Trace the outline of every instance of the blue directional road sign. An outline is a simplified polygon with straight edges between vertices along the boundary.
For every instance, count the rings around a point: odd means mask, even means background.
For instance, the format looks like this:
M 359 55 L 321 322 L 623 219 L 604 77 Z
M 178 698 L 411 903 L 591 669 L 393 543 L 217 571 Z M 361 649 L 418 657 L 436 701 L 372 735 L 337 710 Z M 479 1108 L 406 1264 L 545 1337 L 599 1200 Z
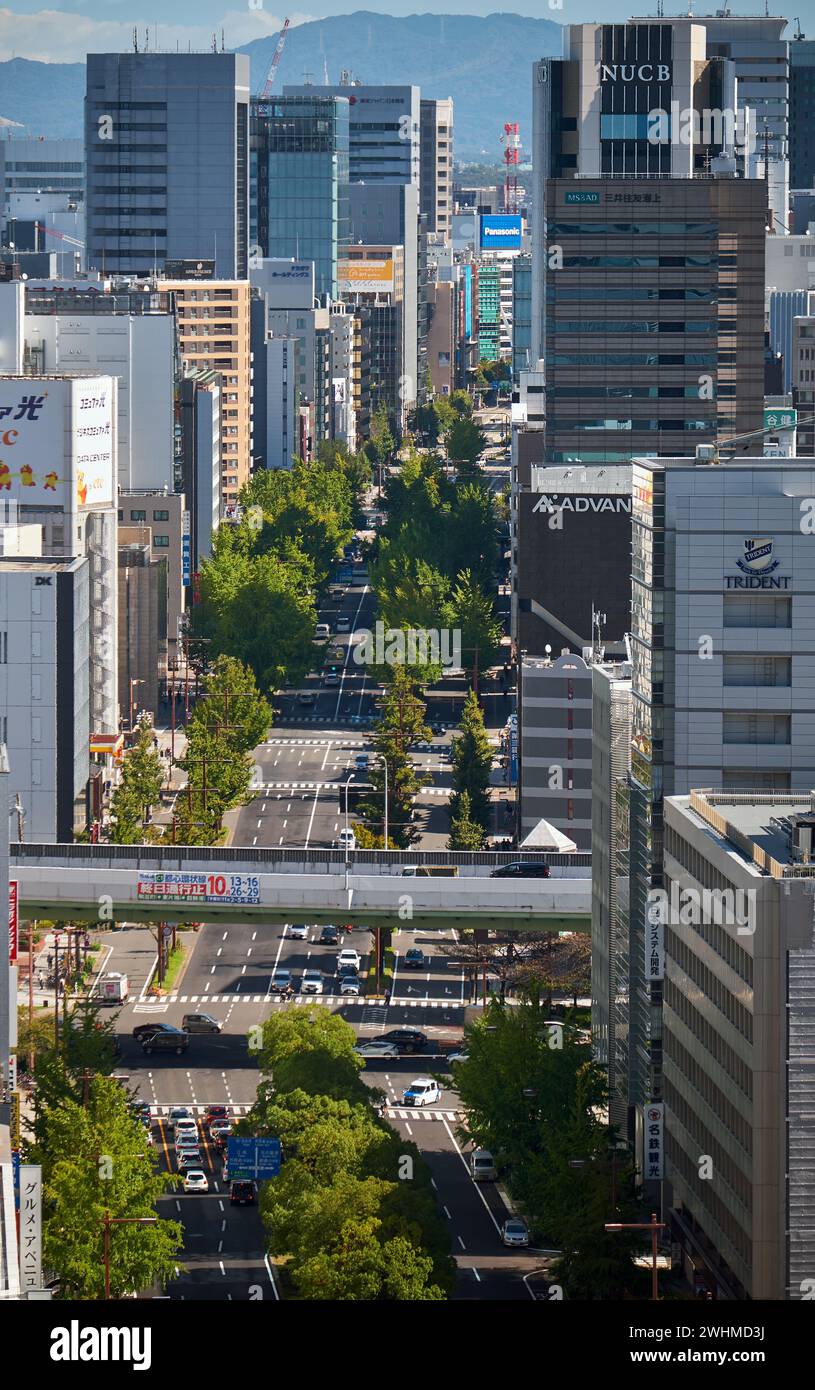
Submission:
M 281 1145 L 279 1139 L 270 1137 L 230 1137 L 227 1141 L 227 1162 L 230 1181 L 234 1179 L 252 1179 L 256 1181 L 269 1179 L 279 1174 L 281 1163 Z

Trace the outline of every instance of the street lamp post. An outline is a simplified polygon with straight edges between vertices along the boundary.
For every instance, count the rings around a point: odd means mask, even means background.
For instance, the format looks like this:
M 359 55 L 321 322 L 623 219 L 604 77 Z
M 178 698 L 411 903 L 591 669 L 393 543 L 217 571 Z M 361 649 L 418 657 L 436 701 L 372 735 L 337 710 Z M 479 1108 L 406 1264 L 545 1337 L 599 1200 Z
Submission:
M 145 684 L 145 680 L 141 678 L 135 678 L 131 677 L 129 680 L 129 729 L 132 734 L 133 727 L 134 704 L 133 693 L 133 689 L 134 685 L 140 685 Z
M 345 833 L 344 840 L 345 862 L 345 888 L 348 889 L 348 881 L 350 869 L 348 839 L 349 791 L 350 785 L 356 775 L 352 772 L 349 776 L 345 784 L 345 808 L 344 823 Z
M 388 762 L 386 758 L 380 754 L 380 759 L 384 768 L 384 848 L 387 852 L 389 848 L 389 781 Z
M 651 1234 L 652 1258 L 652 1301 L 659 1301 L 658 1286 L 658 1271 L 657 1262 L 658 1240 L 657 1232 L 665 1228 L 665 1223 L 657 1221 L 657 1212 L 652 1212 L 650 1223 L 606 1223 L 604 1229 L 608 1232 L 619 1232 L 625 1230 L 650 1230 Z
M 158 1223 L 158 1217 L 120 1218 L 111 1218 L 110 1213 L 106 1211 L 103 1218 L 104 1236 L 104 1265 L 105 1287 L 105 1299 L 110 1301 L 110 1230 L 113 1225 L 127 1224 L 142 1225 L 154 1225 Z

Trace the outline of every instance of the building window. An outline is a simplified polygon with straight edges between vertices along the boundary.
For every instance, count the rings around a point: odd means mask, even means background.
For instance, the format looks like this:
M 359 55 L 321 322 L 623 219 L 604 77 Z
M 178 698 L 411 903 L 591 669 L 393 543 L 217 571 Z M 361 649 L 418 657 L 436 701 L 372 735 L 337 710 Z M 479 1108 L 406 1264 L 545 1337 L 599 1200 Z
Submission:
M 130 519 L 133 522 L 146 522 L 146 511 L 142 510 L 131 510 Z
M 155 534 L 153 538 L 153 545 L 157 548 L 169 548 L 169 535 Z
M 169 521 L 169 510 L 153 510 L 153 521 Z

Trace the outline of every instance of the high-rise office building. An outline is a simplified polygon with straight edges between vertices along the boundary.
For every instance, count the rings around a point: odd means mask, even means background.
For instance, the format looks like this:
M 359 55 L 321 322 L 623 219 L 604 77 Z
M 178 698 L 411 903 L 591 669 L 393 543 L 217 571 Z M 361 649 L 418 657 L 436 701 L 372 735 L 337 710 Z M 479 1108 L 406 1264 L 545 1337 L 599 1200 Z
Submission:
M 213 259 L 218 278 L 246 277 L 248 262 L 249 165 L 249 57 L 241 53 L 156 53 L 88 54 L 85 117 L 88 264 L 105 272 L 145 274 L 172 259 Z
M 174 296 L 179 346 L 185 367 L 218 372 L 221 378 L 221 430 L 222 504 L 224 508 L 235 507 L 240 489 L 248 479 L 252 464 L 250 313 L 251 286 L 247 280 L 226 280 L 168 279 L 160 281 L 160 288 L 172 291 Z
M 325 89 L 311 89 L 308 94 L 252 101 L 251 144 L 251 214 L 250 241 L 254 249 L 253 265 L 263 258 L 288 258 L 315 263 L 317 293 L 337 298 L 337 263 L 349 239 L 348 183 L 349 179 L 349 103 L 346 96 L 325 95 Z
M 812 1179 L 815 1154 L 812 1102 L 812 1059 L 815 1054 L 813 908 L 815 801 L 811 792 L 752 791 L 741 795 L 716 787 L 666 799 L 663 1046 L 664 1085 L 665 1219 L 697 1289 L 719 1299 L 798 1300 L 810 1297 L 815 1246 Z
M 789 70 L 789 141 L 790 187 L 796 190 L 811 189 L 815 183 L 815 40 L 797 39 L 789 44 L 790 65 Z
M 638 200 L 641 211 L 666 203 L 662 180 L 701 178 L 716 173 L 754 177 L 754 118 L 740 98 L 734 60 L 711 51 L 705 29 L 691 18 L 635 20 L 625 25 L 584 24 L 566 26 L 563 60 L 542 59 L 533 67 L 533 251 L 532 360 L 544 356 L 547 283 L 559 274 L 559 266 L 547 256 L 547 179 L 577 180 L 565 205 L 576 211 L 601 205 L 619 192 L 616 208 L 630 210 Z M 583 185 L 586 178 L 616 179 L 636 176 L 638 186 L 625 190 Z
M 667 456 L 693 452 L 696 443 L 746 434 L 761 427 L 764 371 L 764 262 L 766 199 L 764 182 L 730 177 L 640 179 L 620 177 L 550 179 L 546 185 L 545 242 L 535 253 L 549 260 L 545 289 L 546 457 L 553 463 L 625 463 L 642 451 Z
M 283 100 L 293 97 L 305 97 L 313 100 L 318 93 L 321 99 L 336 97 L 346 99 L 349 104 L 349 156 L 350 178 L 352 182 L 381 183 L 411 183 L 420 187 L 420 122 L 421 112 L 419 87 L 409 85 L 377 86 L 355 83 L 335 86 L 286 85 L 283 89 Z
M 453 99 L 421 99 L 420 105 L 420 174 L 421 208 L 428 233 L 438 233 L 448 240 L 452 232 L 453 187 Z

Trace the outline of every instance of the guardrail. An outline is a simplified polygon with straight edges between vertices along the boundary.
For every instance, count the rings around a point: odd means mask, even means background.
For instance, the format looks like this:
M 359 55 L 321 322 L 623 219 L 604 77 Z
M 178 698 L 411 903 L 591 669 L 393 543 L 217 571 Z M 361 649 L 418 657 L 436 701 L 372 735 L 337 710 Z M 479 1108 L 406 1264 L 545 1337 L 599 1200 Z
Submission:
M 343 866 L 376 865 L 390 869 L 418 865 L 457 865 L 463 867 L 494 867 L 513 862 L 545 862 L 553 868 L 584 868 L 590 874 L 591 854 L 587 852 L 547 853 L 520 850 L 467 852 L 463 851 L 378 850 L 309 849 L 291 847 L 236 846 L 216 847 L 175 845 L 43 844 L 26 843 L 10 844 L 11 863 L 39 862 L 47 860 L 90 866 L 95 863 L 113 866 L 175 866 L 182 863 L 210 864 L 214 866 L 254 863 L 261 865 L 306 863 Z

